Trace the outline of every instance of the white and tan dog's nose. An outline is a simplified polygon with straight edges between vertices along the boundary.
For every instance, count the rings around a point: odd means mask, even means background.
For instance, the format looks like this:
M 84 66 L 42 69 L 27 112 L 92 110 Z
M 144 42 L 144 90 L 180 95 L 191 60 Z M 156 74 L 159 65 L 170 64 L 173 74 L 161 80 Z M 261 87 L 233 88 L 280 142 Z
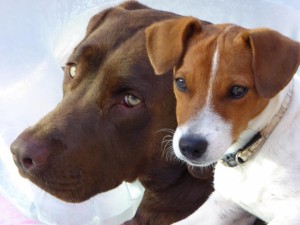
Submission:
M 187 159 L 192 160 L 192 161 L 197 160 L 204 154 L 207 149 L 208 144 L 207 140 L 203 137 L 198 135 L 192 134 L 188 135 L 185 135 L 180 138 L 179 143 L 179 147 L 180 151 Z

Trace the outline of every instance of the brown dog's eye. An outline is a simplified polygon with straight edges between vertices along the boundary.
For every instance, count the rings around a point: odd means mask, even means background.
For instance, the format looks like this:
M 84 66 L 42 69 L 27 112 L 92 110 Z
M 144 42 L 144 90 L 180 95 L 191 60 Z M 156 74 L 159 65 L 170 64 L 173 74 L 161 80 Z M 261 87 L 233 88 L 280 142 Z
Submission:
M 235 99 L 239 99 L 243 97 L 247 94 L 248 90 L 248 88 L 241 86 L 235 85 L 237 86 L 232 86 L 229 92 L 229 94 L 230 98 Z
M 76 75 L 76 66 L 77 65 L 74 64 L 70 65 L 66 68 L 68 68 L 68 73 L 70 77 L 74 78 Z
M 176 86 L 180 91 L 185 92 L 187 91 L 187 88 L 185 80 L 182 78 L 176 78 L 175 80 Z
M 124 96 L 124 104 L 125 106 L 130 108 L 138 105 L 141 103 L 141 100 L 137 97 L 133 95 L 129 94 L 128 94 Z

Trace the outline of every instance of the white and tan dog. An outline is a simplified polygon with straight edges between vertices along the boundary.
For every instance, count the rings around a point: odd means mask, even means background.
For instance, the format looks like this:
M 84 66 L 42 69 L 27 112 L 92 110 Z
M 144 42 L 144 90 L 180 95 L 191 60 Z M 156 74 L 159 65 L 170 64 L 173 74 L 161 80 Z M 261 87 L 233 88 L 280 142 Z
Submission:
M 178 125 L 173 140 L 173 148 L 176 156 L 193 166 L 205 167 L 216 163 L 214 185 L 215 191 L 209 198 L 206 203 L 191 216 L 176 224 L 209 224 L 213 225 L 224 224 L 252 224 L 255 219 L 254 215 L 271 225 L 300 225 L 300 82 L 294 75 L 300 63 L 300 44 L 272 30 L 266 29 L 247 29 L 231 24 L 203 25 L 195 18 L 187 17 L 154 24 L 147 31 L 147 47 L 150 60 L 157 74 L 163 74 L 166 70 L 174 69 L 174 87 L 177 100 L 177 115 Z

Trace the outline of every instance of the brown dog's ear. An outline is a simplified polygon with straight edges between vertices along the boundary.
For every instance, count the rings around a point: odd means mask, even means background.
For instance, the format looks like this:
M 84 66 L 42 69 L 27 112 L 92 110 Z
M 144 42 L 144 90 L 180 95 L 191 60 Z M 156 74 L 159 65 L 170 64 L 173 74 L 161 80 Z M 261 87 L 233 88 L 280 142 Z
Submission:
M 105 17 L 113 10 L 113 8 L 109 8 L 97 14 L 92 17 L 91 18 L 88 24 L 86 31 L 86 38 L 89 35 L 98 27 L 105 21 Z
M 133 0 L 126 0 L 126 1 L 119 5 L 119 7 L 120 7 L 127 10 L 133 10 L 146 9 L 150 9 L 150 8 L 142 4 L 137 1 Z
M 249 42 L 252 50 L 253 58 L 252 64 L 256 89 L 260 95 L 266 98 L 272 98 L 284 88 L 289 82 L 295 74 L 300 62 L 300 45 L 299 43 L 288 38 L 275 31 L 267 29 L 255 29 L 248 32 L 245 36 Z
M 178 63 L 182 55 L 189 37 L 190 37 L 196 32 L 201 31 L 201 25 L 200 21 L 195 18 L 191 17 L 182 17 L 178 19 L 173 19 L 161 22 L 156 23 L 152 25 L 146 29 L 146 44 L 149 58 L 152 65 L 154 69 L 156 74 L 159 75 L 166 73 L 168 71 Z

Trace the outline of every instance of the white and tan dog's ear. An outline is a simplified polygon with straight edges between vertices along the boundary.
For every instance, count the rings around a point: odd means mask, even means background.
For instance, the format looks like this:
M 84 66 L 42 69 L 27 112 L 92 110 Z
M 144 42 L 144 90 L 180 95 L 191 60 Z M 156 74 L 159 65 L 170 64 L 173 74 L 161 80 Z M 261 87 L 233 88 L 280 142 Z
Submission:
M 250 31 L 244 36 L 249 42 L 252 50 L 253 58 L 252 67 L 253 65 L 254 78 L 257 91 L 262 96 L 266 98 L 272 98 L 286 86 L 293 77 L 296 72 L 300 62 L 300 45 L 299 43 L 288 38 L 275 31 L 268 29 L 255 29 Z
M 148 55 L 151 63 L 157 75 L 160 75 L 165 73 L 174 67 L 180 60 L 185 49 L 187 42 L 192 35 L 196 32 L 201 32 L 201 22 L 193 17 L 180 17 L 182 18 L 168 20 L 161 22 L 156 23 L 152 25 L 146 29 L 146 43 Z

